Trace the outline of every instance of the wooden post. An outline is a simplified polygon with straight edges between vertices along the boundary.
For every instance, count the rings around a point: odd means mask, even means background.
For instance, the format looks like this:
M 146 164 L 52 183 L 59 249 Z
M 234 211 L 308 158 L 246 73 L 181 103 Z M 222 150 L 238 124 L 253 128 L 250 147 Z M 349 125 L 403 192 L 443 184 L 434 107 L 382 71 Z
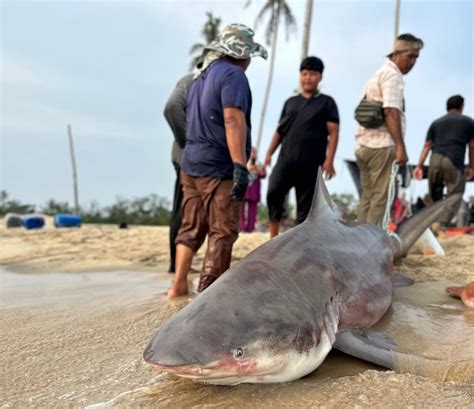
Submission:
M 72 165 L 73 177 L 74 202 L 74 208 L 75 214 L 79 214 L 79 206 L 78 193 L 77 174 L 75 156 L 72 135 L 71 127 L 72 126 L 68 125 L 68 135 L 70 151 Z

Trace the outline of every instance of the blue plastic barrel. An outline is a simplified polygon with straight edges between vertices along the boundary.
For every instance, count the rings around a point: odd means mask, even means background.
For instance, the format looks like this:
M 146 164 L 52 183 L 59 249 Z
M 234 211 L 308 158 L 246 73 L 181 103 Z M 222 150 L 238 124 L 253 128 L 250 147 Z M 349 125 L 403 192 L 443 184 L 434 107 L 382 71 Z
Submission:
M 69 214 L 56 214 L 54 218 L 54 223 L 55 227 L 80 227 L 81 225 L 81 218 L 79 215 Z
M 41 228 L 45 225 L 44 217 L 40 215 L 30 215 L 26 216 L 23 216 L 22 221 L 23 226 L 27 229 L 36 229 Z

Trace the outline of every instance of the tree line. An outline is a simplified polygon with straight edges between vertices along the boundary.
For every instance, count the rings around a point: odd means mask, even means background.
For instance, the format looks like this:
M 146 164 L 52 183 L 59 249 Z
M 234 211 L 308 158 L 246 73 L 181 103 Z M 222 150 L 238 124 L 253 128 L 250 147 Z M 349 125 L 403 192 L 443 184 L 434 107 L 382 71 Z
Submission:
M 125 223 L 132 225 L 169 225 L 171 212 L 169 200 L 152 193 L 151 195 L 132 199 L 125 199 L 118 196 L 115 203 L 109 206 L 101 207 L 95 200 L 87 207 L 81 207 L 79 212 L 84 223 L 118 224 Z M 74 214 L 73 206 L 68 203 L 50 199 L 44 205 L 38 206 L 11 199 L 6 191 L 0 191 L 0 218 L 9 213 L 24 214 L 36 212 L 52 216 L 61 213 Z M 331 197 L 342 211 L 347 220 L 356 220 L 358 202 L 352 194 L 332 194 Z M 265 226 L 268 222 L 268 209 L 264 204 L 260 204 L 258 213 L 259 223 Z M 290 203 L 288 211 L 292 215 L 294 206 Z M 289 222 L 292 223 L 291 216 Z
M 101 207 L 97 202 L 93 202 L 87 207 L 81 207 L 79 213 L 83 222 L 88 223 L 121 224 L 120 223 L 143 225 L 168 225 L 170 218 L 170 203 L 167 199 L 152 193 L 151 195 L 132 199 L 126 199 L 118 196 L 115 203 L 109 206 Z M 74 214 L 73 206 L 67 202 L 63 202 L 52 199 L 48 200 L 44 205 L 38 206 L 32 204 L 19 202 L 19 200 L 11 199 L 6 191 L 0 192 L 0 216 L 4 216 L 8 213 L 26 214 L 35 212 L 53 216 L 60 213 Z

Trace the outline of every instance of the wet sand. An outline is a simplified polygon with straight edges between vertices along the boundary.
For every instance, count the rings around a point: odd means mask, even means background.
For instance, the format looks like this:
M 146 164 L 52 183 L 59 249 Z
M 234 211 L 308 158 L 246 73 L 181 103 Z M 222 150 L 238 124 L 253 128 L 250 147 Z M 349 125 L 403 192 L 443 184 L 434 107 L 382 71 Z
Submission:
M 7 268 L 0 271 L 0 312 L 1 320 L 0 343 L 0 364 L 2 368 L 0 387 L 0 407 L 201 407 L 217 406 L 224 407 L 404 407 L 408 405 L 428 407 L 474 407 L 474 380 L 455 376 L 450 378 L 425 377 L 387 371 L 337 352 L 331 353 L 322 366 L 305 378 L 287 384 L 261 385 L 240 385 L 236 387 L 205 386 L 155 371 L 143 362 L 141 355 L 151 335 L 168 318 L 189 302 L 195 294 L 173 301 L 167 301 L 165 294 L 171 279 L 165 272 L 168 254 L 167 241 L 168 229 L 160 227 L 133 227 L 122 231 L 113 226 L 84 226 L 80 229 L 58 230 L 50 227 L 37 231 L 0 229 L 0 264 Z M 420 283 L 425 282 L 434 289 L 441 289 L 444 283 L 460 284 L 474 279 L 474 236 L 441 239 L 447 257 L 429 257 L 413 253 L 396 269 Z M 267 239 L 265 233 L 242 234 L 235 246 L 234 262 Z M 461 320 L 450 328 L 451 341 L 466 336 Z M 439 305 L 463 309 L 459 301 L 446 299 Z M 400 293 L 397 297 L 404 306 L 403 297 L 416 298 L 418 294 Z M 468 360 L 466 368 L 457 369 L 469 374 L 474 364 Z M 193 265 L 198 269 L 204 253 L 202 249 Z

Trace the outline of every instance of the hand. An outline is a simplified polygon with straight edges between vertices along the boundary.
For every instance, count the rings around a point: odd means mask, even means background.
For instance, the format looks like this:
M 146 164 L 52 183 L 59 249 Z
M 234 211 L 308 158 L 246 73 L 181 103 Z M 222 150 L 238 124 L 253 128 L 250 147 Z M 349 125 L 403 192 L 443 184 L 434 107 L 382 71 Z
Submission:
M 249 183 L 249 173 L 246 167 L 238 163 L 234 162 L 233 181 L 233 185 L 230 192 L 230 195 L 233 200 L 238 202 L 243 200 L 246 192 L 247 187 Z
M 259 172 L 259 176 L 262 178 L 265 178 L 266 176 L 266 171 L 265 167 L 262 167 Z
M 406 152 L 405 147 L 404 147 L 397 148 L 395 161 L 397 165 L 401 166 L 406 165 L 408 161 L 408 157 Z
M 249 161 L 247 164 L 247 170 L 250 172 L 258 172 L 258 166 L 255 164 L 253 164 Z
M 326 159 L 323 164 L 322 167 L 323 174 L 326 180 L 330 180 L 332 177 L 336 175 L 335 169 L 334 169 L 332 161 L 330 161 L 327 159 Z
M 413 176 L 418 180 L 421 180 L 423 177 L 423 171 L 422 167 L 418 166 L 416 166 L 413 172 Z

